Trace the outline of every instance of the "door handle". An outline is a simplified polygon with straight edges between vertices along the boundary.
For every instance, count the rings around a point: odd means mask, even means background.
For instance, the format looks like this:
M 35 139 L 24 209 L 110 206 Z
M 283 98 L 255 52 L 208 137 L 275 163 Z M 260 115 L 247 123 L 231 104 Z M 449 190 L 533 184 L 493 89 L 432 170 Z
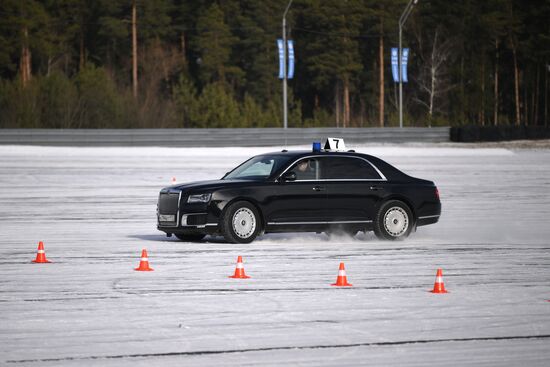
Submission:
M 377 190 L 381 190 L 382 188 L 378 186 L 370 186 L 370 190 L 377 191 Z
M 317 191 L 317 192 L 321 191 L 325 191 L 325 187 L 318 186 L 314 186 L 312 189 L 314 190 L 312 191 Z

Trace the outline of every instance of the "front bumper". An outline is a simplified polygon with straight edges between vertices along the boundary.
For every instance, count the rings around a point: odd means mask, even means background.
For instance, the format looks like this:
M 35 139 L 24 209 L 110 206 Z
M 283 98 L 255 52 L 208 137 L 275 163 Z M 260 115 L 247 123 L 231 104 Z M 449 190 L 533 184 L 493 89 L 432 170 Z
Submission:
M 160 192 L 157 208 L 157 229 L 168 234 L 177 233 L 199 233 L 212 234 L 218 232 L 218 217 L 214 213 L 218 212 L 212 209 L 212 203 L 187 203 L 187 195 L 181 191 L 164 190 Z
M 159 215 L 157 215 L 157 229 L 166 233 L 184 233 L 191 232 L 198 233 L 196 232 L 212 234 L 210 233 L 216 233 L 218 229 L 218 222 L 216 221 L 209 220 L 209 216 L 207 212 L 192 213 L 186 212 L 178 215 L 177 225 L 171 222 L 163 222 L 159 220 Z

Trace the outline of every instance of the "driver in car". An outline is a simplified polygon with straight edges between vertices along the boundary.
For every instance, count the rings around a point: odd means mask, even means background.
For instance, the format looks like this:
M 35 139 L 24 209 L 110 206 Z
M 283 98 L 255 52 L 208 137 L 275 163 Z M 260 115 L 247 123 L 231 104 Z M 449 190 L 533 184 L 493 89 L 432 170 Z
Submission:
M 297 180 L 312 180 L 316 179 L 316 176 L 315 161 L 311 159 L 301 160 L 296 166 L 296 168 L 295 172 L 297 176 Z

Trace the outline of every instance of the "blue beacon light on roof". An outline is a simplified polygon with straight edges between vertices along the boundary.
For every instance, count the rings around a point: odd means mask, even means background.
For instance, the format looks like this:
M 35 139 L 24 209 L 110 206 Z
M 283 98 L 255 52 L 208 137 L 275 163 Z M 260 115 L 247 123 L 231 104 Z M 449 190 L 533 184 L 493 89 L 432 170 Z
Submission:
M 313 144 L 312 148 L 313 152 L 320 152 L 321 150 L 321 143 L 319 142 L 313 142 Z

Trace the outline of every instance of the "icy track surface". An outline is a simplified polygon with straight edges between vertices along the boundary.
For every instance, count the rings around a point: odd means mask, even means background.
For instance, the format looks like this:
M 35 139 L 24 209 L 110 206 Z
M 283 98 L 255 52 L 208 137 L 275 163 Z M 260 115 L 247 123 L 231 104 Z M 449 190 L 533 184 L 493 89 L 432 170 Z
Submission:
M 518 150 L 430 145 L 354 147 L 359 151 L 378 155 L 409 174 L 436 181 L 442 197 L 443 215 L 439 224 L 421 228 L 405 242 L 379 242 L 371 233 L 329 241 L 325 234 L 266 235 L 250 245 L 225 244 L 220 238 L 209 238 L 203 243 L 182 243 L 155 230 L 157 192 L 175 176 L 179 182 L 217 178 L 249 156 L 278 148 L 171 149 L 167 148 L 71 148 L 0 146 L 0 366 L 237 366 L 260 365 L 334 366 L 349 365 L 399 366 L 550 366 L 550 150 Z M 335 282 L 340 261 L 344 261 L 352 288 L 338 290 L 328 284 Z M 227 278 L 234 272 L 237 255 L 243 256 L 249 280 Z M 442 267 L 447 294 L 431 294 L 437 268 Z M 147 248 L 153 272 L 136 272 L 142 248 Z M 49 264 L 32 264 L 39 240 L 44 241 Z

